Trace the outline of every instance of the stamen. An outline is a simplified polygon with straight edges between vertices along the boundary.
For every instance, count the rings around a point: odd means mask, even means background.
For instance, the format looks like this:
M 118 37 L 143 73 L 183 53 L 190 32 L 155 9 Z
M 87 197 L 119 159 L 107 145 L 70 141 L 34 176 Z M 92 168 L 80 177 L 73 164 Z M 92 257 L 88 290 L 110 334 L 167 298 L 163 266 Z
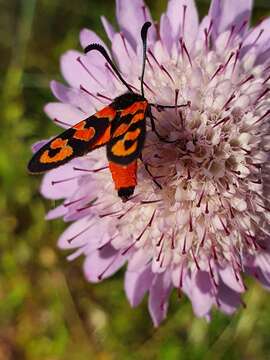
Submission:
M 175 229 L 172 230 L 171 243 L 171 248 L 172 250 L 175 249 Z
M 93 225 L 94 224 L 92 224 L 88 226 L 83 230 L 81 231 L 77 234 L 72 237 L 73 238 L 67 239 L 67 241 L 69 244 L 76 239 L 76 238 L 84 233 L 90 229 Z
M 137 243 L 139 241 L 149 226 L 150 227 L 151 227 L 152 221 L 153 221 L 156 210 L 157 209 L 155 209 L 150 219 L 150 220 L 141 233 L 136 239 Z
M 161 64 L 161 69 L 164 73 L 165 71 L 165 73 L 173 83 L 175 83 L 174 79 L 172 77 L 165 67 L 162 65 Z
M 98 98 L 100 97 L 98 97 L 85 88 L 81 85 L 80 84 L 80 89 L 85 92 L 89 95 L 97 100 L 103 102 Z
M 51 185 L 55 186 L 54 185 L 70 181 L 79 178 L 76 176 L 74 176 L 72 177 L 60 180 L 55 181 L 51 181 Z
M 95 198 L 89 202 L 90 203 L 85 206 L 81 208 L 76 209 L 77 212 L 81 212 L 90 208 L 94 206 L 96 206 L 100 204 L 101 203 L 95 203 L 98 198 L 98 197 Z
M 121 32 L 120 31 L 120 35 L 124 45 L 125 50 L 129 58 L 131 58 L 131 57 L 128 50 L 125 38 L 123 33 Z
M 182 27 L 182 35 L 184 39 L 185 31 L 185 27 L 186 15 L 187 5 L 183 5 L 183 12 Z
M 182 58 L 183 56 L 184 51 L 187 57 L 191 67 L 192 67 L 192 63 L 190 55 L 187 49 L 184 41 L 182 37 L 179 40 L 181 48 Z
M 226 110 L 229 104 L 232 100 L 236 98 L 236 95 L 234 94 L 233 93 L 224 105 L 222 109 L 222 110 Z
M 98 279 L 101 280 L 102 280 L 102 278 L 104 275 L 114 263 L 118 257 L 119 255 L 119 253 L 116 254 L 116 255 L 106 268 L 103 270 L 103 272 L 98 275 Z
M 54 122 L 58 123 L 65 126 L 69 128 L 71 127 L 71 125 L 67 123 L 57 119 L 58 118 L 54 118 Z
M 270 75 L 264 80 L 263 85 L 265 85 L 268 81 L 269 79 L 270 81 Z
M 230 234 L 230 231 L 228 229 L 225 225 L 222 219 L 219 217 L 220 223 L 221 223 L 224 230 L 227 236 L 231 235 Z
M 198 202 L 196 206 L 197 207 L 199 208 L 201 204 L 202 198 L 203 200 L 204 191 L 204 189 L 201 194 Z
M 105 166 L 100 168 L 94 169 L 87 169 L 75 167 L 73 167 L 74 172 L 75 171 L 80 171 L 84 172 L 95 173 L 103 170 L 108 169 L 108 166 Z
M 237 86 L 241 87 L 243 85 L 251 80 L 255 79 L 254 78 L 254 75 L 251 75 L 249 76 L 238 84 Z
M 159 261 L 161 257 L 161 256 L 164 246 L 165 241 L 163 241 L 161 246 L 160 250 L 156 259 L 157 262 L 159 262 Z
M 214 128 L 221 124 L 225 123 L 230 120 L 230 116 L 228 116 L 222 119 L 218 122 L 212 126 Z
M 162 241 L 164 237 L 164 233 L 163 232 L 157 244 L 156 245 L 158 248 L 160 246 Z
M 193 248 L 191 248 L 191 252 L 194 260 L 195 262 L 195 264 L 197 268 L 197 270 L 201 270 L 198 262 L 195 256 Z
M 175 89 L 175 112 L 177 113 L 178 98 L 179 94 L 179 89 Z
M 156 95 L 155 91 L 144 81 L 143 82 L 144 86 L 154 95 Z
M 258 103 L 260 99 L 261 100 L 270 90 L 270 88 L 268 88 L 264 90 L 262 94 L 260 94 L 258 98 L 255 100 L 254 105 L 256 105 L 257 101 Z
M 102 94 L 101 95 L 98 91 L 97 96 L 105 99 L 111 101 L 113 101 L 113 99 L 106 96 Z
M 193 231 L 192 216 L 190 212 L 189 221 L 189 232 L 193 232 Z
M 259 40 L 262 35 L 264 31 L 264 29 L 261 29 L 260 32 L 255 40 L 252 44 L 252 46 L 254 46 L 258 40 Z
M 84 196 L 80 198 L 69 202 L 63 204 L 64 207 L 67 207 L 71 205 L 76 204 L 76 203 L 81 201 L 85 199 L 86 198 L 88 197 L 86 196 Z
M 184 242 L 182 250 L 182 255 L 185 255 L 186 253 L 186 241 L 187 235 L 185 235 Z
M 111 212 L 104 214 L 99 215 L 99 218 L 102 218 L 110 216 L 117 214 L 119 214 L 119 211 L 115 211 Z
M 207 232 L 205 227 L 204 233 L 202 239 L 200 243 L 200 245 L 201 249 L 204 245 L 205 240 L 206 238 L 206 236 Z
M 236 53 L 232 52 L 231 53 L 228 59 L 224 65 L 223 70 L 224 72 L 226 68 L 231 60 L 235 54 Z
M 230 33 L 226 44 L 225 48 L 227 48 L 234 34 L 235 29 L 235 25 L 232 25 Z
M 238 33 L 241 33 L 243 29 L 247 26 L 248 22 L 248 20 L 244 20 L 238 31 Z
M 211 81 L 220 73 L 223 68 L 223 67 L 222 63 L 221 66 L 220 64 L 218 68 L 213 75 L 210 80 Z

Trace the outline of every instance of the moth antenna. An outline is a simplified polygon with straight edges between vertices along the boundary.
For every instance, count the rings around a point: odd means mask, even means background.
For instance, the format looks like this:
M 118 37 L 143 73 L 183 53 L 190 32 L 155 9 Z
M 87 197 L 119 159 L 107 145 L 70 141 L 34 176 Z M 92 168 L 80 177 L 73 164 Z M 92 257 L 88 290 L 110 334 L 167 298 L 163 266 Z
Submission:
M 144 98 L 144 88 L 143 83 L 145 70 L 146 60 L 147 42 L 147 37 L 148 29 L 150 28 L 151 24 L 150 22 L 145 22 L 143 26 L 142 27 L 141 31 L 141 35 L 143 46 L 143 64 L 141 78 L 141 93 Z
M 129 91 L 133 93 L 134 92 L 128 83 L 124 80 L 116 66 L 110 58 L 107 52 L 103 46 L 99 44 L 94 43 L 89 45 L 84 49 L 84 53 L 86 54 L 91 51 L 94 50 L 95 50 L 101 53 L 106 60 L 110 65 L 122 83 L 126 86 Z

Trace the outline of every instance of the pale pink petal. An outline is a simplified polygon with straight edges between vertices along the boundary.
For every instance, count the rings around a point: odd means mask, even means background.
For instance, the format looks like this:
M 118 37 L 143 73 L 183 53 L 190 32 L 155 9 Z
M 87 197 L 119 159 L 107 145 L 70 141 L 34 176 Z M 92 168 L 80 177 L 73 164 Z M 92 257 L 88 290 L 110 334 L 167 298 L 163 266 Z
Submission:
M 93 31 L 85 28 L 86 29 L 81 30 L 80 35 L 80 42 L 83 49 L 84 49 L 89 45 L 93 43 L 102 45 L 107 51 L 107 52 L 109 51 L 106 45 L 105 44 L 97 34 Z M 97 58 L 97 64 L 100 64 L 100 59 Z M 93 59 L 95 62 L 94 58 Z
M 64 103 L 69 103 L 69 104 L 86 113 L 93 113 L 95 112 L 95 108 L 92 103 L 91 100 L 90 96 L 81 90 L 68 87 L 58 82 L 53 80 L 50 84 L 52 92 L 57 99 Z
M 45 217 L 46 220 L 52 220 L 60 217 L 64 217 L 68 210 L 65 206 L 61 205 L 57 207 L 56 207 L 48 212 Z
M 198 317 L 202 317 L 206 316 L 209 312 L 213 304 L 214 300 L 212 292 L 212 285 L 211 278 L 208 272 L 204 271 L 198 270 L 193 277 L 191 285 L 190 297 L 192 304 L 194 312 Z
M 229 315 L 233 314 L 237 308 L 238 308 L 241 303 L 241 298 L 239 293 L 232 290 L 224 284 L 222 282 L 219 284 L 217 297 L 218 305 L 219 309 L 225 313 Z
M 74 160 L 66 164 L 61 166 L 46 173 L 43 178 L 40 191 L 43 196 L 47 198 L 55 200 L 65 198 L 70 196 L 76 191 L 77 187 L 78 175 L 74 172 L 73 165 Z
M 99 282 L 106 278 L 110 277 L 112 275 L 122 267 L 126 261 L 129 255 L 128 254 L 122 255 L 120 251 L 116 250 L 109 244 L 103 247 L 99 250 L 93 252 L 88 255 L 84 263 L 84 269 L 85 275 L 88 281 L 93 282 Z
M 129 271 L 127 270 L 125 274 L 125 291 L 128 299 L 132 307 L 134 307 L 138 305 L 142 300 L 145 294 L 149 289 L 153 280 L 154 276 L 153 272 L 151 270 L 150 264 L 141 268 L 136 271 Z
M 160 21 L 160 36 L 162 44 L 167 50 L 170 53 L 173 43 L 172 31 L 171 24 L 167 15 L 166 14 L 162 14 Z
M 148 306 L 151 317 L 155 327 L 157 327 L 165 318 L 167 314 L 168 306 L 168 298 L 170 294 L 172 288 L 171 279 L 171 275 L 169 271 L 160 274 L 156 274 L 153 280 L 153 282 L 149 292 L 149 297 Z
M 97 230 L 95 224 L 95 219 L 88 217 L 84 217 L 79 220 L 73 223 L 63 232 L 58 241 L 59 248 L 64 249 L 72 249 L 77 247 L 81 247 L 82 245 L 89 244 L 94 251 L 99 246 L 100 236 L 92 236 L 96 233 L 91 229 Z M 98 233 L 95 234 L 99 235 Z
M 82 87 L 91 93 L 95 95 L 98 91 L 102 91 L 104 88 L 104 81 L 107 80 L 106 72 L 104 68 L 104 59 L 102 55 L 98 52 L 94 51 L 86 55 L 74 50 L 70 50 L 63 55 L 62 56 L 60 61 L 61 65 L 61 70 L 64 77 L 68 84 L 77 89 L 79 89 Z M 100 67 L 97 66 L 90 61 L 94 57 L 99 58 Z M 91 101 L 95 101 L 95 97 L 90 95 L 91 97 Z
M 107 35 L 110 40 L 111 42 L 115 34 L 115 31 L 111 23 L 109 22 L 105 16 L 101 16 L 101 20 L 104 28 Z
M 140 248 L 133 254 L 129 261 L 127 270 L 131 272 L 135 271 L 141 268 L 144 268 L 147 263 L 151 260 L 152 254 L 152 252 L 149 248 L 149 250 L 142 248 Z
M 69 104 L 62 103 L 58 103 L 54 102 L 56 103 L 48 103 L 44 108 L 45 113 L 58 125 L 64 128 L 68 128 L 85 119 L 90 115 L 90 113 L 86 113 Z
M 181 36 L 189 48 L 193 45 L 193 43 L 197 36 L 199 21 L 197 9 L 194 0 L 171 0 L 168 2 L 167 15 L 171 26 L 173 39 L 178 43 Z
M 47 140 L 42 140 L 38 141 L 33 144 L 32 144 L 31 148 L 33 153 L 37 152 L 39 150 L 46 144 L 49 142 L 49 139 L 45 139 Z
M 129 72 L 132 65 L 132 61 L 135 57 L 135 53 L 133 49 L 129 43 L 127 39 L 124 38 L 121 34 L 117 33 L 114 37 L 112 43 L 112 49 L 114 56 L 116 59 L 120 69 L 122 72 L 127 73 Z
M 240 274 L 236 274 L 230 266 L 228 266 L 222 269 L 219 269 L 219 273 L 224 284 L 226 285 L 234 291 L 239 292 L 241 293 L 245 291 L 245 288 Z
M 141 42 L 141 38 L 140 34 L 142 26 L 147 20 L 153 23 L 150 13 L 148 9 L 145 5 L 143 0 L 134 0 L 130 1 L 122 0 L 116 0 L 116 14 L 118 22 L 122 31 L 124 35 L 130 43 L 133 48 L 136 49 L 137 44 Z M 156 31 L 153 25 L 149 31 L 148 42 L 150 43 L 154 40 L 156 36 Z
M 235 33 L 239 33 L 240 28 L 243 33 L 246 28 L 250 18 L 253 0 L 237 0 L 239 1 L 231 0 L 222 1 L 220 0 L 212 0 L 209 12 L 210 17 L 213 22 L 213 31 L 215 36 L 226 30 L 230 30 L 232 26 L 235 26 Z

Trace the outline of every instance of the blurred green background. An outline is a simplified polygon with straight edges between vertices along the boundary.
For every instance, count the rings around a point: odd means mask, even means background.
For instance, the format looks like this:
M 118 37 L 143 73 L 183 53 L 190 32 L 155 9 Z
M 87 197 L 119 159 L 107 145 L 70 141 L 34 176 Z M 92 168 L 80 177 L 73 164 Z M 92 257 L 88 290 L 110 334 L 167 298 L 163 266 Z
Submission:
M 0 164 L 0 247 L 0 360 L 44 360 L 95 359 L 99 360 L 122 359 L 244 359 L 270 359 L 270 294 L 252 281 L 248 280 L 249 292 L 243 297 L 248 306 L 230 318 L 215 311 L 210 324 L 193 316 L 190 303 L 185 299 L 178 299 L 175 293 L 172 297 L 168 318 L 158 329 L 154 329 L 147 311 L 146 298 L 139 308 L 131 310 L 123 292 L 123 270 L 97 286 L 86 283 L 81 270 L 81 259 L 69 264 L 65 259 L 65 255 L 56 248 L 57 238 L 66 225 L 61 221 L 46 222 L 43 215 L 56 204 L 42 199 L 39 193 L 40 178 L 27 175 L 26 164 L 31 155 L 30 146 L 35 140 L 47 138 L 59 130 L 46 118 L 42 110 L 45 103 L 53 100 L 48 84 L 51 79 L 62 80 L 59 68 L 59 55 L 71 48 L 79 48 L 78 36 L 81 28 L 88 27 L 95 30 L 105 39 L 99 18 L 103 13 L 114 23 L 114 0 L 0 0 L 0 45 L 1 49 L 0 76 L 2 92 L 1 97 Z M 254 22 L 270 14 L 269 0 L 255 0 Z M 166 0 L 148 0 L 155 20 L 160 14 L 166 7 Z M 197 1 L 201 16 L 206 13 L 209 1 Z

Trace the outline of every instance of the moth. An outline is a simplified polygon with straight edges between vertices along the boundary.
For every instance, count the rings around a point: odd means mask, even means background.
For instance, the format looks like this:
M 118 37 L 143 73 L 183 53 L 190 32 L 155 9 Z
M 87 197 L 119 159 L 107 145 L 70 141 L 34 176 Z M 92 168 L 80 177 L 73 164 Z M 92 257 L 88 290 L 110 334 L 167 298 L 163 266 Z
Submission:
M 102 146 L 106 146 L 107 156 L 112 177 L 119 197 L 125 202 L 133 195 L 137 182 L 137 160 L 141 157 L 146 135 L 146 118 L 150 117 L 152 129 L 160 139 L 166 141 L 160 136 L 156 130 L 153 116 L 151 110 L 153 106 L 160 110 L 167 108 L 175 108 L 175 106 L 166 106 L 149 103 L 144 95 L 144 77 L 146 60 L 147 42 L 147 33 L 151 23 L 147 22 L 142 26 L 141 35 L 143 46 L 143 61 L 142 72 L 140 80 L 141 86 L 141 94 L 134 92 L 131 86 L 125 81 L 103 46 L 99 44 L 91 44 L 86 47 L 84 53 L 95 50 L 100 52 L 104 57 L 115 73 L 128 90 L 126 93 L 115 98 L 113 102 L 88 118 L 78 123 L 55 137 L 37 151 L 31 159 L 28 165 L 28 170 L 32 173 L 41 173 L 53 169 L 66 163 L 76 157 L 82 156 Z

